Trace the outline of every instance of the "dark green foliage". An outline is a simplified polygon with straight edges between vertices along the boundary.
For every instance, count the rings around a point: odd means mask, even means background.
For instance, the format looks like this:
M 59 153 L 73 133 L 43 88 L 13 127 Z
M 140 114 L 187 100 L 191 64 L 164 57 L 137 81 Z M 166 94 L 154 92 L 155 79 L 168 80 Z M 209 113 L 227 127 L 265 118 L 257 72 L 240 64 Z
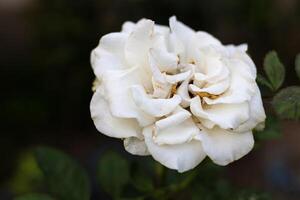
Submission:
M 297 55 L 295 61 L 295 70 L 300 81 L 300 53 L 298 54 Z
M 83 169 L 72 159 L 67 155 L 57 150 L 51 148 L 43 147 L 39 147 L 35 152 L 35 154 L 38 164 L 42 171 L 45 177 L 45 180 L 48 186 L 49 192 L 55 197 L 60 200 L 89 200 L 90 194 L 89 181 L 87 175 Z
M 283 89 L 274 96 L 273 102 L 272 102 L 277 114 L 283 119 L 293 119 L 297 120 L 300 119 L 300 86 L 292 86 Z
M 271 84 L 265 77 L 260 74 L 257 74 L 257 76 L 256 80 L 259 84 L 264 86 L 270 89 L 271 91 L 272 89 L 273 88 Z
M 115 198 L 119 198 L 124 187 L 129 181 L 129 165 L 126 159 L 123 158 L 119 155 L 114 152 L 108 152 L 100 158 L 98 165 L 98 179 L 101 185 L 102 189 L 113 197 Z
M 277 53 L 274 51 L 270 51 L 272 52 L 267 53 L 264 60 L 264 70 L 267 76 L 269 84 L 265 85 L 272 88 L 269 88 L 273 91 L 274 91 L 278 90 L 283 83 L 284 82 L 285 74 L 285 70 L 284 66 L 279 59 Z
M 265 128 L 261 131 L 257 131 L 255 134 L 255 138 L 259 139 L 260 140 L 265 140 L 276 139 L 280 137 L 281 136 L 281 132 L 280 121 L 276 116 L 268 115 L 265 122 Z
M 21 196 L 18 197 L 13 200 L 56 200 L 51 197 L 45 194 L 42 194 L 34 193 L 32 194 L 28 194 Z

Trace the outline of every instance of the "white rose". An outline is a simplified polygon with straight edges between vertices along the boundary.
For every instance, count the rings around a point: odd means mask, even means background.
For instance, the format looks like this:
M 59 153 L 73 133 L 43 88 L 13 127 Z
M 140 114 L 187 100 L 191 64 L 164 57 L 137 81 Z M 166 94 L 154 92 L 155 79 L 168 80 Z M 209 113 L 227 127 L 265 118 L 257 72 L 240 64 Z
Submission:
M 154 159 L 169 168 L 183 172 L 194 168 L 207 156 L 215 163 L 219 165 L 225 165 L 242 157 L 250 151 L 254 144 L 252 129 L 265 121 L 265 114 L 259 90 L 255 81 L 256 77 L 256 68 L 250 57 L 246 54 L 247 46 L 222 45 L 220 41 L 207 33 L 200 31 L 196 32 L 171 16 L 170 21 L 170 27 L 155 25 L 153 21 L 144 19 L 135 24 L 131 22 L 124 23 L 121 32 L 107 34 L 101 38 L 100 43 L 91 53 L 91 63 L 97 80 L 96 89 L 90 105 L 91 115 L 98 130 L 107 136 L 124 139 L 124 146 L 127 151 L 136 155 L 152 155 Z

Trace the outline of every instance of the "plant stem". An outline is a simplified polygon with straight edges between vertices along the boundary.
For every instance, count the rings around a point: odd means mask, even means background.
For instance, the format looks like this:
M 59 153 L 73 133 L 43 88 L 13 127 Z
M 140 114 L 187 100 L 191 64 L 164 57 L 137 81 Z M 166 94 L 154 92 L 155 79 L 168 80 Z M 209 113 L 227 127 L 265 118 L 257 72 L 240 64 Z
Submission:
M 165 180 L 165 176 L 166 170 L 164 166 L 157 162 L 156 164 L 155 162 L 155 167 L 156 181 L 157 187 L 158 185 L 160 187 L 164 185 Z

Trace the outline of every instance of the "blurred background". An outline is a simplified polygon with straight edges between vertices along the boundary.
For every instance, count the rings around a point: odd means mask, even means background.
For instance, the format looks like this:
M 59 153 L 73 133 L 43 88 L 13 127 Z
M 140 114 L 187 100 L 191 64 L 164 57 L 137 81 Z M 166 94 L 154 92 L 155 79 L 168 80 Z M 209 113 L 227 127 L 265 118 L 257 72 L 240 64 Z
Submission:
M 94 77 L 89 61 L 90 52 L 97 44 L 103 34 L 120 30 L 124 21 L 136 21 L 142 18 L 149 18 L 160 24 L 167 25 L 169 16 L 176 15 L 178 19 L 196 30 L 204 30 L 218 38 L 225 44 L 249 43 L 249 53 L 255 62 L 260 73 L 264 56 L 270 50 L 276 50 L 287 71 L 285 86 L 300 84 L 294 72 L 294 63 L 295 55 L 300 52 L 300 0 L 212 0 L 208 1 L 186 0 L 182 1 L 154 0 L 0 0 L 0 87 L 1 91 L 0 106 L 0 200 L 12 199 L 13 195 L 30 190 L 30 185 L 17 177 L 20 160 L 25 159 L 28 151 L 38 145 L 46 145 L 58 148 L 70 154 L 84 166 L 93 180 L 94 164 L 101 153 L 112 148 L 130 159 L 136 159 L 124 152 L 121 142 L 104 136 L 97 132 L 90 117 L 89 104 L 92 94 L 91 87 Z M 226 167 L 226 175 L 234 184 L 245 187 L 254 187 L 272 194 L 275 199 L 300 199 L 300 122 L 284 121 L 280 123 L 283 131 L 282 138 L 265 142 L 245 158 Z M 101 198 L 103 192 L 93 189 L 93 199 Z

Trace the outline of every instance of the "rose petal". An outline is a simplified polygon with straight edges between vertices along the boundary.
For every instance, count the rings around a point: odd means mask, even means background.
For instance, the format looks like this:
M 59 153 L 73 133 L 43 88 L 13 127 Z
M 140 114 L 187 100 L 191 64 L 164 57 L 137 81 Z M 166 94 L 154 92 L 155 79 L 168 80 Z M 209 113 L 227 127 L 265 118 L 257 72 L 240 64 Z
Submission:
M 177 75 L 166 75 L 165 77 L 167 82 L 172 83 L 170 84 L 175 84 L 179 82 L 181 82 L 187 79 L 191 76 L 192 72 L 193 71 L 189 70 L 188 71 L 176 74 Z
M 171 115 L 165 118 L 160 120 L 155 123 L 154 138 L 154 142 L 160 145 L 165 144 L 180 144 L 184 143 L 189 142 L 200 133 L 200 131 L 193 121 L 189 112 L 182 108 L 178 107 Z
M 135 137 L 128 137 L 130 138 L 125 138 L 123 144 L 124 142 L 124 147 L 126 151 L 134 155 L 138 155 L 143 156 L 150 155 L 148 151 L 147 147 L 144 141 L 145 140 L 141 140 Z
M 176 17 L 174 16 L 172 16 L 169 20 L 169 25 L 172 33 L 174 33 L 179 40 L 184 44 L 188 44 L 190 38 L 194 33 L 195 35 L 195 31 L 181 22 L 177 21 Z
M 185 108 L 189 106 L 191 101 L 191 98 L 189 94 L 188 87 L 188 86 L 190 79 L 186 79 L 178 88 L 176 94 L 178 94 L 182 99 L 182 101 L 180 105 Z
M 160 70 L 158 66 L 158 64 L 156 60 L 154 58 L 152 54 L 152 50 L 150 50 L 149 55 L 149 61 L 150 67 L 152 74 L 152 79 L 153 79 L 157 82 L 162 83 L 166 83 L 166 80 L 164 75 L 163 74 Z
M 153 94 L 151 96 L 154 98 L 168 98 L 170 96 L 172 88 L 172 84 L 171 84 L 167 82 L 161 83 L 163 82 L 156 81 L 154 77 L 152 77 L 153 90 Z
M 229 85 L 230 84 L 228 79 L 226 79 L 224 80 L 219 82 L 206 85 L 206 87 L 200 88 L 193 84 L 190 84 L 189 87 L 190 91 L 193 93 L 205 92 L 210 94 L 219 95 L 223 93 L 228 89 Z
M 172 169 L 178 170 L 178 172 L 184 172 L 194 168 L 203 160 L 206 156 L 202 148 L 201 142 L 194 140 L 187 143 L 180 144 L 174 145 L 158 145 L 153 141 L 152 136 L 153 126 L 148 126 L 150 127 L 144 128 L 143 133 L 145 138 L 145 142 L 148 148 L 148 150 L 155 160 L 156 160 L 165 166 Z
M 194 38 L 195 31 L 189 27 L 178 21 L 177 21 L 175 16 L 174 16 L 169 19 L 169 25 L 171 30 L 170 39 L 170 44 L 172 51 L 180 56 L 180 61 L 184 63 L 187 63 L 188 55 L 189 54 L 188 49 L 190 48 L 188 48 L 191 43 L 193 36 Z
M 124 53 L 125 43 L 128 37 L 128 35 L 123 33 L 111 33 L 102 37 L 97 48 L 94 49 L 91 54 L 91 64 L 95 74 L 101 81 L 103 74 L 106 70 L 123 69 L 127 68 L 124 56 Z
M 128 119 L 115 117 L 112 115 L 107 102 L 104 97 L 103 90 L 100 86 L 94 94 L 90 104 L 90 109 L 92 118 L 96 127 L 98 131 L 110 137 L 123 138 L 134 136 L 135 137 L 141 137 L 141 131 L 142 131 L 139 125 L 135 119 Z
M 236 133 L 230 132 L 216 127 L 213 129 L 205 129 L 202 134 L 200 138 L 204 150 L 207 155 L 211 158 L 213 162 L 219 165 L 226 165 L 234 161 L 239 159 L 245 155 L 250 152 L 253 147 L 254 143 L 253 135 L 251 131 L 246 132 L 242 133 Z
M 181 100 L 180 96 L 176 95 L 175 94 L 172 98 L 166 99 L 153 99 L 148 96 L 145 91 L 143 87 L 139 85 L 135 85 L 131 87 L 131 88 L 133 99 L 137 107 L 139 108 L 146 113 L 152 116 L 159 117 L 161 117 L 170 113 L 180 104 Z
M 250 71 L 251 71 L 250 67 L 248 66 L 243 62 L 241 62 L 237 60 L 227 60 L 227 66 L 230 70 L 230 76 L 231 78 L 230 85 L 227 91 L 218 98 L 214 99 L 210 99 L 205 97 L 204 99 L 207 104 L 217 104 L 221 103 L 228 104 L 239 103 L 247 101 L 250 101 L 252 97 L 255 93 L 256 82 L 255 81 L 255 76 L 252 75 Z
M 247 120 L 249 119 L 249 106 L 247 102 L 242 103 L 238 104 L 217 104 L 209 106 L 203 110 L 200 98 L 197 96 L 192 99 L 190 106 L 191 112 L 201 120 L 201 119 L 205 119 L 209 120 L 215 124 L 225 129 L 232 129 L 236 128 Z
M 125 53 L 126 59 L 129 65 L 133 66 L 137 66 L 144 67 L 147 65 L 148 61 L 148 52 L 152 45 L 153 40 L 154 22 L 150 20 L 143 19 L 138 22 L 129 36 L 125 46 Z
M 161 72 L 175 73 L 177 69 L 178 58 L 175 54 L 168 52 L 164 45 L 159 47 L 158 49 L 158 47 L 150 49 L 150 54 L 151 58 L 155 61 L 156 66 L 158 67 Z
M 218 39 L 206 32 L 201 31 L 197 31 L 199 32 L 196 32 L 195 36 L 195 40 L 194 45 L 200 48 L 207 46 L 215 45 L 217 46 L 222 45 L 220 41 Z
M 103 78 L 103 84 L 111 111 L 114 116 L 124 118 L 136 118 L 141 126 L 146 126 L 151 124 L 155 121 L 154 117 L 147 114 L 137 107 L 132 97 L 131 90 L 131 86 L 142 83 L 141 82 L 138 72 L 136 67 L 128 70 L 108 71 L 105 74 Z
M 123 23 L 122 28 L 122 32 L 129 33 L 131 33 L 134 29 L 136 25 L 136 24 L 130 21 L 127 21 Z
M 250 107 L 250 118 L 246 122 L 242 124 L 236 129 L 233 131 L 241 132 L 245 132 L 245 131 L 254 129 L 258 125 L 265 121 L 266 117 L 265 111 L 264 110 L 261 95 L 258 87 L 256 84 L 256 90 L 255 95 L 254 95 L 249 103 Z

